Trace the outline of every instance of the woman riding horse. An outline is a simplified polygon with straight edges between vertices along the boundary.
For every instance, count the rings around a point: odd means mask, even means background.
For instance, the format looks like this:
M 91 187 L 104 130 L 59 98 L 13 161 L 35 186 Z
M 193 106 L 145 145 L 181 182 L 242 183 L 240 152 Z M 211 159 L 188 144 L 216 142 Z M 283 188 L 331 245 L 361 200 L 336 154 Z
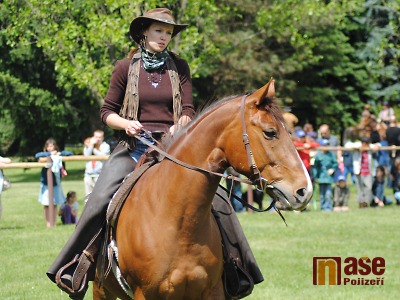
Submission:
M 130 37 L 139 44 L 139 48 L 130 52 L 129 57 L 117 62 L 111 78 L 110 85 L 105 101 L 101 109 L 101 117 L 103 122 L 113 129 L 123 131 L 120 142 L 105 164 L 93 191 L 90 195 L 76 229 L 47 273 L 49 278 L 74 299 L 82 299 L 87 288 L 87 280 L 93 280 L 96 257 L 95 253 L 104 234 L 101 230 L 104 226 L 106 209 L 113 195 L 119 187 L 125 176 L 132 172 L 138 159 L 148 147 L 145 143 L 135 140 L 134 136 L 145 129 L 159 136 L 173 134 L 192 119 L 194 112 L 192 100 L 192 87 L 189 67 L 186 61 L 166 49 L 170 40 L 188 25 L 176 24 L 170 10 L 163 8 L 157 8 L 147 12 L 142 16 L 135 18 L 130 24 Z M 248 256 L 255 282 L 261 282 L 263 278 L 251 253 L 251 249 L 244 249 Z M 226 231 L 237 232 L 239 241 L 246 241 L 240 228 L 231 228 Z M 248 248 L 247 241 L 243 244 Z M 154 141 L 147 139 L 150 143 Z

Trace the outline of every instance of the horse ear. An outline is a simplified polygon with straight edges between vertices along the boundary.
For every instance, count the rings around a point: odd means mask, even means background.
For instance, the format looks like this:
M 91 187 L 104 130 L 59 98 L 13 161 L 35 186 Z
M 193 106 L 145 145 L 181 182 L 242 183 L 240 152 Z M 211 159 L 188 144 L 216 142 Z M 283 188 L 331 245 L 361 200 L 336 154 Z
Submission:
M 260 105 L 265 97 L 266 96 L 271 98 L 275 97 L 275 87 L 273 78 L 271 77 L 270 81 L 265 85 L 249 96 L 250 99 L 254 101 L 256 105 Z

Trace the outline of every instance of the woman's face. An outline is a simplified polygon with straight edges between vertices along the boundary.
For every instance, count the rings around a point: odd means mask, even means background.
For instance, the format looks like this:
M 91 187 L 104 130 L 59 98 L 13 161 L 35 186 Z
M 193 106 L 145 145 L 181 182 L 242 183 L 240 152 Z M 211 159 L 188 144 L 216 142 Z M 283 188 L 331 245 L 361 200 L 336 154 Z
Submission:
M 154 53 L 156 52 L 160 52 L 166 49 L 172 37 L 174 27 L 173 25 L 160 22 L 153 22 L 148 29 L 144 31 L 144 36 L 146 36 L 145 41 L 145 46 L 147 50 Z

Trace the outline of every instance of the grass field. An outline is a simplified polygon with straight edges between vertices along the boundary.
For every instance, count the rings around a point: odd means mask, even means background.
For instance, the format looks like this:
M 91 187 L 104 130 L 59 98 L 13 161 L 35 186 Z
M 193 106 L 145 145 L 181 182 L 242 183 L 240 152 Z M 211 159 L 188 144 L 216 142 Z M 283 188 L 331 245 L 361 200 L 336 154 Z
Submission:
M 301 213 L 283 212 L 288 225 L 287 228 L 276 213 L 242 213 L 239 218 L 265 278 L 264 282 L 255 286 L 253 293 L 247 299 L 399 299 L 400 289 L 400 207 L 395 205 L 390 207 L 358 209 L 355 199 L 355 191 L 352 187 L 352 197 L 350 201 L 350 211 L 337 213 L 323 213 L 310 207 L 309 211 Z M 37 201 L 39 189 L 39 169 L 23 170 L 18 169 L 4 171 L 13 183 L 12 189 L 2 193 L 3 212 L 0 224 L 0 236 L 2 240 L 0 247 L 0 299 L 34 299 L 49 300 L 70 298 L 47 279 L 45 272 L 73 230 L 73 226 L 62 226 L 59 221 L 55 228 L 46 229 L 41 205 Z M 312 268 L 313 260 L 317 256 L 337 256 L 343 259 L 347 257 L 383 257 L 386 262 L 385 273 L 379 277 L 384 277 L 384 285 L 375 286 L 327 285 L 313 286 Z M 82 209 L 84 192 L 83 178 L 84 162 L 68 162 L 67 166 L 69 174 L 63 182 L 64 193 L 70 190 L 76 190 Z M 85 299 L 92 299 L 90 289 Z M 349 276 L 353 279 L 363 276 Z M 364 278 L 373 278 L 378 276 L 367 276 Z

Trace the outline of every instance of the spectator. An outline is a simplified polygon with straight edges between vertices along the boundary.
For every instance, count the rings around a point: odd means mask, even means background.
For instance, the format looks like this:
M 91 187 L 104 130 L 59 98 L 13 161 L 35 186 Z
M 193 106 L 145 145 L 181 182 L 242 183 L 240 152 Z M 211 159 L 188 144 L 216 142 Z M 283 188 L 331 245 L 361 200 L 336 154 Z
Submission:
M 95 130 L 93 136 L 86 139 L 84 143 L 84 156 L 98 155 L 99 156 L 110 155 L 110 145 L 104 141 L 104 131 L 100 130 Z M 85 194 L 87 195 L 91 193 L 98 178 L 101 172 L 103 166 L 103 162 L 101 161 L 92 160 L 87 162 L 86 165 L 84 178 L 85 188 Z
M 329 125 L 325 124 L 322 124 L 319 129 L 320 135 L 321 135 L 321 139 L 316 141 L 321 144 L 321 140 L 325 140 L 324 139 L 328 140 L 329 144 L 329 146 L 334 147 L 338 147 L 340 146 L 340 142 L 337 136 L 331 134 Z M 343 168 L 344 169 L 343 163 L 342 152 L 341 150 L 330 150 L 330 151 L 335 157 L 338 165 L 337 166 L 334 173 L 334 178 L 336 182 L 338 176 L 343 173 L 342 172 Z
M 333 175 L 337 167 L 337 161 L 335 156 L 328 150 L 319 150 L 316 155 L 314 164 L 315 172 L 315 179 L 319 186 L 320 199 L 321 211 L 332 211 L 332 191 Z M 323 146 L 329 146 L 329 141 L 326 139 L 322 139 L 320 145 Z
M 395 200 L 396 200 L 397 205 L 400 205 L 400 157 L 397 157 L 394 161 L 394 163 L 391 170 L 392 184 L 393 191 Z
M 0 156 L 0 221 L 1 219 L 2 211 L 2 207 L 1 196 L 3 189 L 3 185 L 4 175 L 2 171 L 2 166 L 3 164 L 7 164 L 11 163 L 11 159 Z
M 46 222 L 46 227 L 52 227 L 56 220 L 57 212 L 57 206 L 65 202 L 65 198 L 62 190 L 61 183 L 61 171 L 63 167 L 62 162 L 62 157 L 60 156 L 72 155 L 72 152 L 64 151 L 60 152 L 56 142 L 53 138 L 49 138 L 45 143 L 44 147 L 43 152 L 36 153 L 35 158 L 46 157 L 51 157 L 52 163 L 53 164 L 49 165 L 42 169 L 40 181 L 41 181 L 40 191 L 38 200 L 43 206 L 44 214 Z M 49 204 L 50 203 L 47 176 L 47 171 L 50 167 L 53 174 L 53 195 L 54 209 L 51 213 L 50 209 Z M 53 215 L 53 219 L 49 217 Z
M 395 116 L 395 113 L 392 107 L 391 108 L 389 102 L 385 101 L 382 105 L 382 109 L 379 113 L 378 116 L 378 120 L 386 124 L 387 125 L 391 124 L 390 123 L 391 118 Z
M 377 206 L 381 207 L 385 205 L 389 205 L 393 203 L 393 201 L 389 198 L 384 195 L 386 171 L 384 166 L 380 165 L 376 167 L 376 175 L 373 182 L 372 187 L 372 191 L 373 197 L 370 204 L 371 207 L 375 207 Z
M 380 144 L 381 140 L 381 136 L 379 132 L 378 131 L 378 124 L 376 121 L 372 121 L 368 127 L 367 127 L 369 130 L 368 134 L 370 141 L 371 144 Z M 371 171 L 373 176 L 375 176 L 376 172 L 376 168 L 379 164 L 378 161 L 379 151 L 377 151 L 372 153 L 373 162 Z
M 346 180 L 347 180 L 348 175 L 350 174 L 351 180 L 354 185 L 355 183 L 355 178 L 353 168 L 353 153 L 350 151 L 342 151 L 342 155 L 343 161 L 344 170 L 343 174 Z
M 389 146 L 400 146 L 400 129 L 397 125 L 397 123 L 396 119 L 393 115 L 390 119 L 389 127 L 386 130 L 386 139 Z M 400 157 L 400 150 L 394 150 L 390 152 L 390 166 L 392 167 L 394 163 L 394 161 L 396 157 Z
M 390 173 L 391 168 L 390 161 L 390 151 L 386 150 L 380 150 L 376 152 L 376 164 L 377 166 L 381 165 L 385 167 L 387 182 L 387 186 L 391 188 L 392 187 L 392 183 Z M 389 146 L 386 136 L 387 125 L 385 123 L 381 122 L 377 124 L 376 129 L 378 133 L 380 138 L 380 142 L 379 142 L 382 147 L 386 147 Z
M 370 144 L 370 139 L 367 137 L 362 137 L 360 141 L 350 142 L 350 141 L 345 144 L 345 148 L 351 148 L 356 151 L 353 152 L 353 168 L 356 180 L 357 195 L 360 208 L 364 208 L 368 206 L 372 198 L 372 182 L 373 184 L 371 169 L 372 171 L 372 151 L 378 151 L 380 144 Z
M 306 123 L 303 125 L 303 129 L 306 134 L 307 140 L 308 141 L 315 141 L 317 138 L 317 134 L 314 130 L 314 128 L 312 124 L 310 123 Z
M 336 183 L 334 190 L 334 211 L 346 211 L 349 209 L 348 204 L 348 202 L 350 194 L 350 190 L 348 186 L 347 187 L 346 179 L 344 175 L 340 175 Z
M 60 206 L 59 215 L 63 224 L 76 224 L 78 220 L 78 214 L 79 204 L 77 201 L 77 197 L 76 192 L 70 190 L 67 194 L 66 201 Z
M 301 129 L 296 131 L 296 139 L 294 142 L 295 147 L 300 148 L 305 148 L 303 149 L 298 149 L 298 152 L 300 157 L 310 176 L 312 178 L 311 166 L 310 153 L 310 149 L 319 147 L 319 143 L 315 142 L 309 142 L 307 141 L 306 132 Z

